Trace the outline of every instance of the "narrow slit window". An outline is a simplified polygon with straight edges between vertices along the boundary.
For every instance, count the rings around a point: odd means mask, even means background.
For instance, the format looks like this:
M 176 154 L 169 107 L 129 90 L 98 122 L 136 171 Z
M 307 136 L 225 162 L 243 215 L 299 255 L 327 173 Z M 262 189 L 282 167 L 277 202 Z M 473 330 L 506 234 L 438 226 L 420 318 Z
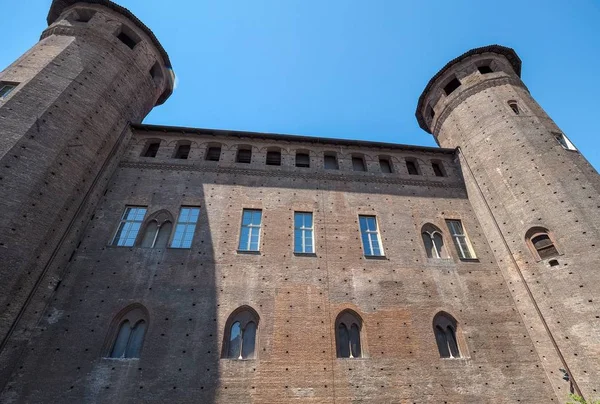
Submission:
M 359 156 L 353 156 L 352 158 L 352 162 L 353 170 L 356 171 L 367 171 L 366 168 L 365 162 L 363 157 Z
M 192 242 L 199 216 L 200 208 L 196 207 L 182 207 L 179 214 L 172 243 L 171 244 L 171 248 L 191 248 Z
M 189 156 L 191 145 L 189 144 L 179 144 L 177 148 L 175 153 L 174 158 L 179 159 L 187 159 Z
M 381 172 L 384 173 L 388 174 L 392 173 L 392 165 L 390 160 L 386 158 L 380 158 L 379 160 Z
M 337 159 L 336 155 L 332 154 L 327 154 L 325 155 L 324 156 L 324 167 L 325 169 L 336 170 L 339 168 Z
M 123 214 L 117 231 L 111 244 L 115 246 L 129 247 L 134 246 L 136 239 L 144 219 L 147 209 L 146 207 L 127 206 Z
M 470 241 L 467 236 L 460 220 L 447 220 L 447 224 L 449 229 L 458 254 L 461 259 L 475 259 L 476 257 L 471 245 Z
M 305 153 L 299 152 L 297 153 L 296 154 L 296 167 L 310 168 L 310 157 L 308 153 Z
M 157 154 L 160 146 L 160 142 L 150 142 L 147 146 L 143 154 L 143 157 L 148 157 L 155 158 Z
M 419 172 L 418 167 L 416 162 L 412 160 L 406 160 L 406 164 L 407 170 L 409 175 L 419 175 Z
M 456 78 L 454 78 L 444 87 L 444 91 L 447 96 L 449 95 L 461 86 L 461 82 Z
M 365 256 L 384 256 L 381 244 L 376 216 L 367 216 L 359 215 L 359 222 L 364 253 Z
M 260 235 L 261 227 L 262 211 L 253 209 L 244 209 L 243 211 L 241 229 L 239 245 L 238 249 L 241 251 L 251 251 L 258 252 L 260 244 Z
M 18 84 L 14 83 L 2 82 L 0 82 L 0 99 L 4 99 L 5 98 L 15 89 Z
M 267 151 L 266 161 L 266 165 L 270 165 L 279 166 L 281 165 L 281 152 L 279 151 Z
M 251 162 L 252 157 L 252 153 L 251 149 L 247 149 L 245 148 L 243 149 L 239 149 L 237 155 L 237 159 L 235 160 L 239 163 L 250 164 Z
M 209 147 L 207 150 L 205 159 L 208 161 L 218 161 L 220 160 L 221 152 L 221 147 L 220 147 L 212 146 L 214 147 Z
M 294 252 L 299 253 L 314 253 L 313 219 L 313 214 L 310 212 L 295 212 L 294 217 Z
M 515 114 L 516 115 L 520 115 L 520 110 L 517 102 L 515 101 L 509 101 L 508 104 L 509 106 Z

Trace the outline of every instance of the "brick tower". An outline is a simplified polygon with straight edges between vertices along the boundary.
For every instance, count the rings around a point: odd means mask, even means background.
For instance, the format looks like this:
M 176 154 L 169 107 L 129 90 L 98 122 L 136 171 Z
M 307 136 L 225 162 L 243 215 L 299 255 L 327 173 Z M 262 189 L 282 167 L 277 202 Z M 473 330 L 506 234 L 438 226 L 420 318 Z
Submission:
M 62 271 L 77 247 L 81 234 L 129 136 L 129 122 L 139 123 L 155 106 L 164 102 L 172 92 L 173 84 L 169 58 L 152 32 L 127 10 L 109 1 L 53 0 L 48 17 L 49 27 L 42 33 L 40 41 L 0 74 L 0 212 L 0 304 L 2 308 L 0 320 L 0 380 L 4 380 L 28 335 L 26 330 L 35 322 L 39 311 L 60 283 Z
M 440 147 L 458 147 L 462 168 L 470 199 L 502 269 L 515 301 L 557 395 L 562 398 L 570 388 L 588 397 L 596 397 L 600 372 L 600 305 L 597 286 L 600 282 L 600 176 L 586 160 L 533 98 L 520 78 L 521 60 L 512 49 L 495 45 L 472 50 L 453 60 L 432 78 L 419 100 L 416 114 L 420 127 L 433 134 Z

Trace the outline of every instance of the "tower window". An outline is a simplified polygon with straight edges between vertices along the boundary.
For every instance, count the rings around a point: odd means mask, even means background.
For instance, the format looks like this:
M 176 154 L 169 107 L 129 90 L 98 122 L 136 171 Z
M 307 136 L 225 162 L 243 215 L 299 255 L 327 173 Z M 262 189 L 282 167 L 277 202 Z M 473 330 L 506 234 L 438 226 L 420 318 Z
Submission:
M 465 232 L 460 220 L 446 220 L 449 229 L 458 254 L 460 259 L 476 259 L 476 257 L 472 247 L 470 241 Z
M 460 358 L 461 356 L 457 339 L 457 321 L 447 313 L 441 312 L 434 317 L 433 325 L 433 329 L 439 353 L 441 358 Z
M 137 44 L 140 40 L 134 32 L 128 27 L 122 24 L 121 31 L 117 36 L 118 39 L 127 46 L 131 49 L 134 49 Z
M 371 216 L 359 215 L 359 223 L 364 254 L 367 257 L 374 257 L 378 256 L 383 257 L 384 255 L 381 243 L 376 216 Z
M 259 317 L 255 311 L 249 307 L 238 308 L 233 314 L 232 313 L 226 323 L 226 329 L 224 335 L 223 351 L 222 356 L 224 358 L 240 360 L 255 358 L 257 334 L 259 321 Z
M 254 209 L 244 209 L 243 212 L 239 244 L 238 251 L 251 251 L 258 252 L 260 244 L 260 235 L 262 215 L 262 211 Z
M 388 174 L 393 172 L 392 168 L 392 164 L 389 158 L 380 157 L 379 160 L 380 168 L 382 173 L 384 173 Z
M 560 133 L 553 133 L 554 136 L 557 141 L 564 149 L 569 150 L 576 151 L 577 149 L 571 141 L 564 134 Z
M 447 96 L 451 94 L 453 92 L 458 88 L 460 87 L 461 83 L 455 76 L 444 88 L 444 91 Z
M 152 67 L 150 71 L 151 78 L 156 82 L 154 83 L 159 84 L 163 77 L 162 69 L 159 63 L 157 61 Z
M 15 89 L 18 84 L 17 83 L 5 82 L 1 81 L 0 84 L 0 99 L 4 99 L 5 98 Z
M 192 242 L 199 216 L 200 208 L 196 207 L 181 207 L 179 215 L 175 229 L 175 233 L 171 244 L 171 248 L 191 248 Z
M 126 309 L 113 321 L 113 326 L 109 334 L 111 342 L 106 356 L 109 358 L 130 359 L 139 358 L 147 329 L 148 319 L 148 314 L 146 309 L 139 304 L 135 304 Z
M 440 177 L 445 177 L 445 174 L 443 166 L 441 162 L 432 162 L 432 168 L 435 175 L 435 176 Z
M 177 159 L 187 159 L 189 155 L 191 147 L 192 146 L 188 143 L 179 143 L 177 147 L 175 153 L 173 157 Z
M 418 175 L 420 174 L 419 171 L 416 161 L 407 159 L 406 161 L 406 165 L 408 173 L 411 175 Z
M 278 149 L 277 151 L 267 151 L 266 161 L 266 165 L 271 165 L 280 166 L 281 164 L 281 153 Z
M 296 155 L 296 167 L 302 167 L 306 168 L 310 167 L 310 157 L 308 153 L 301 152 L 297 152 Z
M 220 159 L 221 151 L 221 147 L 217 146 L 208 147 L 205 158 L 208 161 L 219 161 Z
M 117 231 L 111 244 L 114 246 L 133 246 L 135 242 L 142 223 L 147 210 L 146 207 L 127 206 L 123 214 Z
M 160 146 L 160 142 L 154 141 L 152 141 L 147 143 L 146 148 L 142 155 L 144 157 L 149 157 L 153 158 L 156 157 L 158 151 Z
M 535 227 L 527 231 L 526 238 L 530 248 L 536 257 L 537 260 L 543 260 L 558 256 L 559 253 L 547 229 L 539 227 Z
M 364 159 L 362 156 L 353 156 L 352 158 L 352 162 L 353 170 L 356 171 L 367 171 Z
M 97 11 L 85 8 L 79 8 L 70 16 L 69 20 L 82 23 L 86 23 L 90 21 L 92 19 L 96 12 Z
M 515 114 L 516 115 L 520 115 L 520 110 L 517 101 L 511 100 L 513 101 L 508 101 L 508 104 L 509 106 Z
M 346 310 L 339 314 L 335 324 L 336 328 L 336 338 L 337 358 L 358 358 L 362 357 L 361 333 L 362 331 L 362 322 L 359 316 L 355 313 L 349 310 Z
M 482 74 L 486 74 L 493 73 L 493 72 L 492 68 L 488 65 L 481 65 L 483 66 L 478 66 L 478 71 Z
M 333 153 L 329 153 L 324 155 L 324 168 L 327 169 L 336 170 L 339 168 L 337 158 L 335 154 Z
M 249 148 L 239 148 L 237 154 L 236 162 L 241 163 L 250 164 L 251 162 L 252 154 L 252 150 Z

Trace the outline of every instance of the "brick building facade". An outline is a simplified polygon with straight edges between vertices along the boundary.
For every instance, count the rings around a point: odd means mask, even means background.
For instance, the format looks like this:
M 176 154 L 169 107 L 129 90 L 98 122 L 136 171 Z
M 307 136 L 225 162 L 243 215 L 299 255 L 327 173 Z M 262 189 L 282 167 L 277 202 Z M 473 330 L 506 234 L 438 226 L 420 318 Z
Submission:
M 367 402 L 398 403 L 563 402 L 570 389 L 597 398 L 600 378 L 600 318 L 594 288 L 600 259 L 595 245 L 600 241 L 600 177 L 529 94 L 520 77 L 521 61 L 513 50 L 499 46 L 474 49 L 450 62 L 432 79 L 418 102 L 417 118 L 423 129 L 433 134 L 441 148 L 258 133 L 146 125 L 140 123 L 153 106 L 167 100 L 173 88 L 169 57 L 151 31 L 127 10 L 109 1 L 53 0 L 42 40 L 0 75 L 1 154 L 0 292 L 0 401 L 5 402 L 197 402 L 208 403 Z

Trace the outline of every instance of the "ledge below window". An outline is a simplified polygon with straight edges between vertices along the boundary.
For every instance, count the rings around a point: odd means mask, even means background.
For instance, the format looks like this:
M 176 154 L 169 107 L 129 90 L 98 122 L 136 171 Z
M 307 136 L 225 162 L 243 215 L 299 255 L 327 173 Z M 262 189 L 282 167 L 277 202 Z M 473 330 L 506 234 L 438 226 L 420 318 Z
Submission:
M 478 263 L 481 261 L 477 258 L 458 258 L 461 260 L 459 261 L 466 262 Z
M 384 255 L 379 256 L 375 255 L 366 256 L 365 254 L 364 258 L 366 259 L 373 260 L 388 260 L 388 258 Z
M 237 250 L 236 252 L 239 254 L 257 255 L 261 255 L 261 253 L 260 251 L 244 250 Z
M 293 254 L 294 256 L 303 257 L 317 257 L 317 254 L 315 253 L 308 253 L 298 252 L 294 252 Z

